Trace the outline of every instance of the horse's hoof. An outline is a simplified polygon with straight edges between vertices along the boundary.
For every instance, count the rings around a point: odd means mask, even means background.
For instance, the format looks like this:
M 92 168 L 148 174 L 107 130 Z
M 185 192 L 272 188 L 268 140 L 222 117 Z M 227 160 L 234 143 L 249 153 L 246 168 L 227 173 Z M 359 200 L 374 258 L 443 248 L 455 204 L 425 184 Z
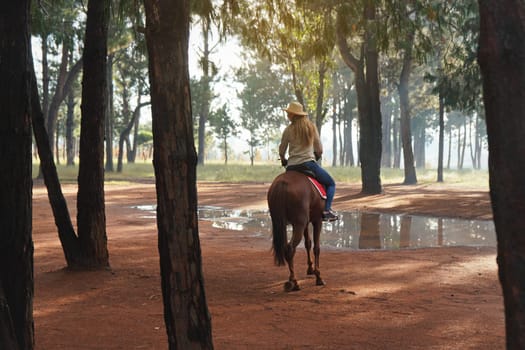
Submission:
M 298 291 L 301 289 L 296 281 L 286 281 L 284 285 L 284 290 L 287 292 Z
M 307 271 L 307 275 L 314 275 L 315 273 L 313 268 L 312 267 L 308 267 Z
M 323 286 L 327 284 L 320 278 L 317 278 L 316 281 L 316 285 L 319 286 Z

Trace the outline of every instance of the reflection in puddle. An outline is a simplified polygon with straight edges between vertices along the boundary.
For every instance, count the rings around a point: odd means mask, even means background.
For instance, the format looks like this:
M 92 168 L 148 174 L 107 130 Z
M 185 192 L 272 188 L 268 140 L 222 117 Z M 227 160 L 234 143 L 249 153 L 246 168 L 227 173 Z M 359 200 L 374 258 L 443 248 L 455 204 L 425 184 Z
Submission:
M 450 246 L 496 246 L 496 236 L 493 221 L 489 220 L 470 220 L 409 215 L 385 214 L 354 211 L 350 212 L 338 212 L 340 220 L 332 223 L 324 223 L 321 238 L 321 244 L 326 246 L 355 249 L 393 249 Z M 233 210 L 209 206 L 203 206 L 198 209 L 199 220 L 212 221 L 212 226 L 218 228 L 239 231 L 248 231 L 254 236 L 271 237 L 271 221 L 268 211 L 256 210 Z M 134 206 L 134 208 L 148 212 L 147 218 L 155 218 L 155 205 Z

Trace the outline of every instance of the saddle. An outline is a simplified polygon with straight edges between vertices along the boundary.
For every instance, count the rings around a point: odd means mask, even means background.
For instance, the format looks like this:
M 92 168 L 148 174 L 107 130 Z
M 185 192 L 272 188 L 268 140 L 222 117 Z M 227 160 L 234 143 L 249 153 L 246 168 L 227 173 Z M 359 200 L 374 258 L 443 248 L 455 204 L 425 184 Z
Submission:
M 299 164 L 295 165 L 291 165 L 286 167 L 286 171 L 294 171 L 299 172 L 307 176 L 307 177 L 314 187 L 318 192 L 322 199 L 326 199 L 326 190 L 324 186 L 317 180 L 315 175 L 312 171 L 302 164 Z

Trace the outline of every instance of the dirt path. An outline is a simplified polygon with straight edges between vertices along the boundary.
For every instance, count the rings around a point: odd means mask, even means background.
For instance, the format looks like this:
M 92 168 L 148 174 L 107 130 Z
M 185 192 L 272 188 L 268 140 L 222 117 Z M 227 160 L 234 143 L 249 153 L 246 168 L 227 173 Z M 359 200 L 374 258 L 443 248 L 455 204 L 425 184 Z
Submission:
M 200 221 L 199 225 L 208 305 L 211 313 L 215 348 L 220 350 L 247 349 L 503 349 L 505 343 L 502 299 L 493 247 L 476 248 L 470 247 L 411 249 L 391 251 L 358 251 L 321 247 L 321 271 L 327 286 L 316 287 L 313 278 L 305 276 L 306 262 L 304 250 L 297 251 L 296 266 L 301 292 L 283 293 L 282 283 L 287 279 L 287 268 L 273 266 L 269 237 L 259 237 L 250 232 L 215 229 L 209 221 Z M 106 212 L 111 271 L 71 272 L 63 270 L 64 261 L 44 186 L 35 183 L 34 196 L 35 287 L 34 313 L 37 349 L 167 349 L 162 310 L 155 221 L 132 207 L 155 203 L 154 184 L 106 185 Z M 491 219 L 490 201 L 487 192 L 443 186 L 386 186 L 384 194 L 368 197 L 359 196 L 359 186 L 338 185 L 334 208 L 338 210 L 360 209 L 373 211 L 484 219 Z M 226 183 L 199 183 L 199 205 L 211 205 L 228 208 L 266 209 L 267 183 L 230 184 Z M 76 187 L 66 186 L 64 190 L 74 217 Z

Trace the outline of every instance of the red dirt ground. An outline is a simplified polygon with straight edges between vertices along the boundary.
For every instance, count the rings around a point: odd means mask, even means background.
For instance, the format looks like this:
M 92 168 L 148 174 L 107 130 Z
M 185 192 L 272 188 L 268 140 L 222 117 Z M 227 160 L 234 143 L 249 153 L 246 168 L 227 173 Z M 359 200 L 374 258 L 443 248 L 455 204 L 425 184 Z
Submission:
M 289 277 L 287 268 L 273 266 L 269 237 L 255 237 L 249 232 L 213 228 L 209 221 L 199 221 L 207 302 L 211 313 L 214 345 L 217 350 L 253 349 L 503 349 L 505 345 L 503 302 L 497 272 L 495 248 L 449 247 L 387 251 L 359 251 L 321 247 L 321 272 L 327 286 L 315 286 L 315 279 L 306 275 L 305 249 L 299 249 L 296 258 L 296 274 L 302 290 L 285 294 L 282 283 Z M 163 320 L 155 221 L 134 209 L 134 205 L 156 204 L 154 184 L 106 185 L 106 215 L 111 271 L 72 272 L 63 270 L 65 264 L 44 185 L 36 183 L 34 189 L 35 300 L 34 305 L 36 350 L 84 349 L 167 349 L 167 342 Z M 359 195 L 360 186 L 338 184 L 334 207 L 338 211 L 358 209 L 379 212 L 406 213 L 491 220 L 490 198 L 487 192 L 444 185 L 386 185 L 384 194 L 365 197 Z M 268 183 L 198 183 L 199 205 L 210 205 L 228 208 L 265 209 Z M 76 187 L 68 185 L 63 188 L 74 219 Z

